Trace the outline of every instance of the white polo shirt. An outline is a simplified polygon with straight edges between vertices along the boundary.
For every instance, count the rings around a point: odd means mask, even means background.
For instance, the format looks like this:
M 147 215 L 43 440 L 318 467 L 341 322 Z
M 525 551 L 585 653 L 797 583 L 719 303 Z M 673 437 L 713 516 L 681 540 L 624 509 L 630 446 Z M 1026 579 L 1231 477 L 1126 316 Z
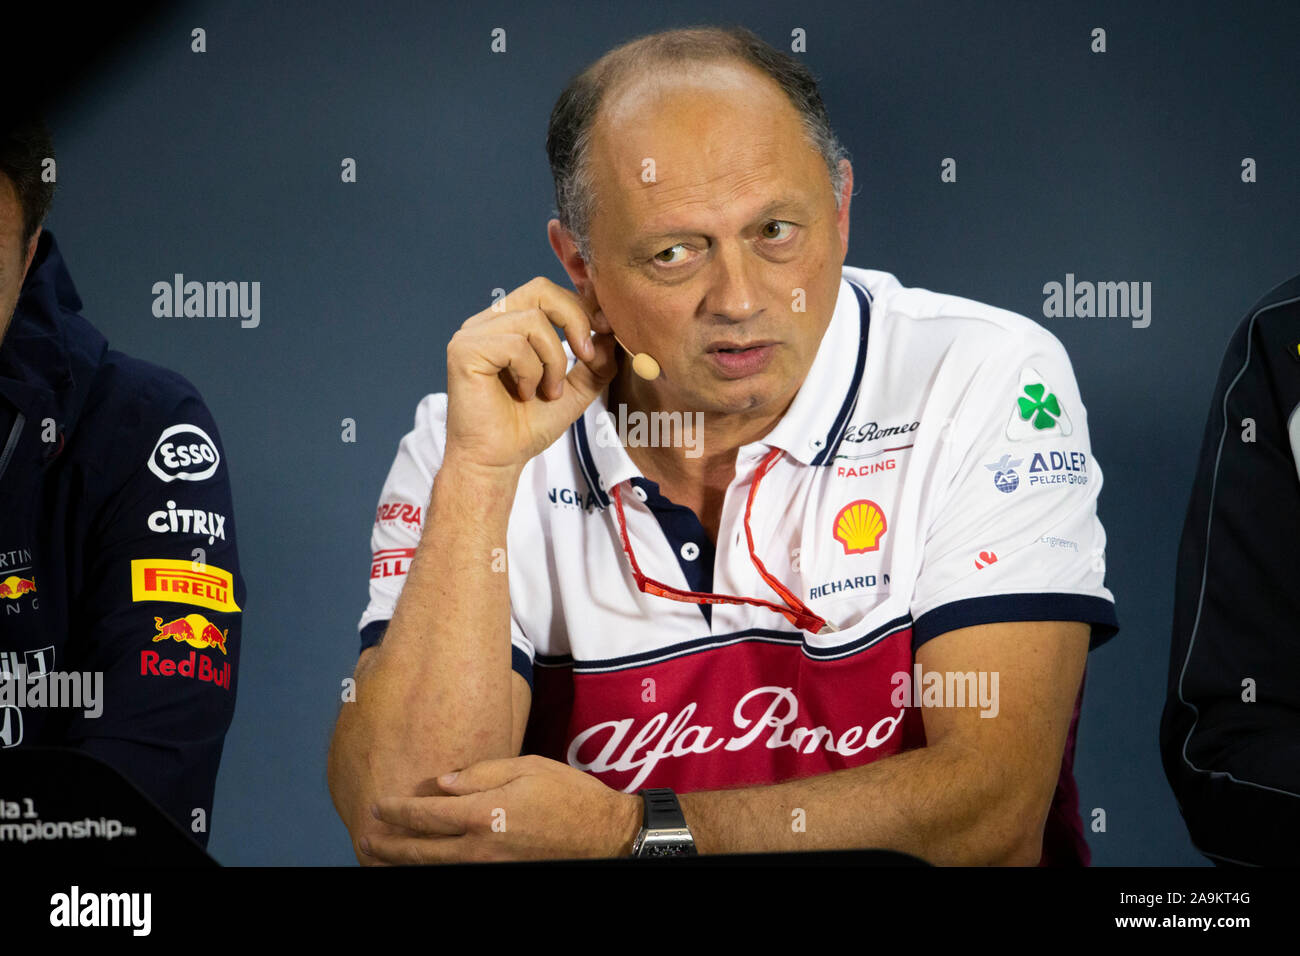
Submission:
M 982 623 L 1031 620 L 1089 621 L 1094 648 L 1118 631 L 1112 595 L 1103 585 L 1105 534 L 1095 510 L 1103 475 L 1090 450 L 1087 419 L 1067 353 L 1050 332 L 1024 316 L 956 296 L 904 287 L 889 273 L 845 266 L 835 310 L 809 374 L 784 417 L 763 440 L 741 447 L 724 503 L 716 549 L 693 512 L 662 498 L 619 443 L 652 440 L 652 433 L 597 399 L 567 433 L 525 466 L 513 504 L 507 541 L 514 666 L 534 688 L 525 750 L 564 760 L 622 791 L 662 785 L 684 791 L 767 783 L 851 767 L 925 743 L 920 710 L 900 700 L 899 672 L 911 675 L 915 648 L 945 631 Z M 373 533 L 369 604 L 359 622 L 363 649 L 379 640 L 394 610 L 445 444 L 446 394 L 424 397 L 383 488 Z M 818 634 L 800 630 L 775 610 L 750 605 L 683 603 L 639 591 L 624 550 L 610 491 L 620 485 L 630 545 L 645 576 L 685 591 L 782 600 L 760 575 L 754 558 L 830 626 Z M 773 448 L 782 451 L 760 482 L 750 513 L 752 557 L 743 523 L 756 466 Z M 1073 800 L 1071 739 L 1057 800 Z

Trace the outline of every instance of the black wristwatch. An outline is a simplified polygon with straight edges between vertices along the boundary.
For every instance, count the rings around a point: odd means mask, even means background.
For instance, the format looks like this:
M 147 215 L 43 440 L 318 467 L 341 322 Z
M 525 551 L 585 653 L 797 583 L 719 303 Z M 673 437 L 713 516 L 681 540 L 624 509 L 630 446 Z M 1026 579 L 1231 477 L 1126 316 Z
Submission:
M 654 788 L 637 791 L 644 801 L 643 824 L 634 842 L 632 857 L 669 857 L 698 855 L 691 833 L 687 825 L 676 794 L 669 788 Z

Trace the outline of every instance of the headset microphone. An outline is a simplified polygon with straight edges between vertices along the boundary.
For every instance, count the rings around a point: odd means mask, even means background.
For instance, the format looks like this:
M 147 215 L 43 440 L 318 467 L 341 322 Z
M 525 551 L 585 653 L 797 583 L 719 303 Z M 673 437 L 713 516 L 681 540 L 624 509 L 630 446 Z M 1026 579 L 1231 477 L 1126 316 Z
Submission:
M 638 376 L 647 381 L 652 381 L 660 375 L 661 370 L 657 361 L 645 352 L 633 353 L 614 335 L 616 341 L 632 359 L 632 369 Z

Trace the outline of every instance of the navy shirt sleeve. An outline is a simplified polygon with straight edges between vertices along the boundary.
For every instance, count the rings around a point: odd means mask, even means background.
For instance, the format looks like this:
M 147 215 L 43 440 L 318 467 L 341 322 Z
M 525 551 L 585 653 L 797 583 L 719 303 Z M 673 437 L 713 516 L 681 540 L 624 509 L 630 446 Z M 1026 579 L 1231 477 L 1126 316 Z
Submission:
M 122 423 L 120 483 L 104 503 L 91 529 L 85 575 L 72 618 L 72 642 L 85 656 L 80 668 L 103 673 L 102 713 L 97 716 L 76 715 L 68 729 L 66 741 L 112 764 L 150 797 L 203 847 L 207 845 L 218 764 L 235 705 L 245 588 L 239 569 L 228 465 L 215 422 L 194 387 L 179 375 L 150 366 L 154 373 L 140 397 L 138 419 Z

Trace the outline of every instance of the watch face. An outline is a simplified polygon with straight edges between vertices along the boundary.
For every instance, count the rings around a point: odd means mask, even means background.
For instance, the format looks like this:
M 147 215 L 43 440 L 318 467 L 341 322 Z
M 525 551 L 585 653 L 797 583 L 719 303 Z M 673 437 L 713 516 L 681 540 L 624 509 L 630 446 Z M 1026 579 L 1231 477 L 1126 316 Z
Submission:
M 647 846 L 640 856 L 645 857 L 673 857 L 698 855 L 692 844 L 659 844 Z
M 698 855 L 689 831 L 684 828 L 672 828 L 646 831 L 641 839 L 638 856 L 643 858 L 648 857 L 669 857 Z

